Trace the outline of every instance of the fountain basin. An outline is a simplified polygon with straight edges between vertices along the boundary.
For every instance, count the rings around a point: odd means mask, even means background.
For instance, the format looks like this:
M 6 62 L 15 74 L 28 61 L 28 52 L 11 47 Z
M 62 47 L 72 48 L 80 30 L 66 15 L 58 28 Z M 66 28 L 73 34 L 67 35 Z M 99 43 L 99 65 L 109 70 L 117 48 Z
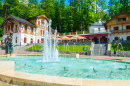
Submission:
M 65 86 L 63 85 L 70 86 L 75 86 L 73 85 L 78 86 L 95 86 L 99 85 L 98 86 L 102 85 L 105 86 L 109 85 L 116 86 L 129 86 L 130 82 L 129 78 L 126 80 L 116 80 L 119 78 L 112 79 L 114 80 L 100 79 L 87 79 L 71 77 L 63 77 L 47 75 L 36 74 L 20 72 L 16 70 L 16 68 L 15 69 L 15 71 L 13 70 L 14 68 L 12 65 L 13 68 L 8 70 L 2 71 L 0 73 L 0 80 L 10 83 L 10 84 L 25 85 L 36 86 L 34 85 L 42 86 L 44 85 L 55 86 L 53 85 L 58 86 Z M 2 60 L 7 60 L 5 59 L 13 60 L 15 59 L 16 62 L 15 67 L 16 67 L 17 65 L 18 63 L 18 59 L 21 60 L 24 58 L 22 57 L 16 57 L 16 58 L 2 58 Z M 70 58 L 69 60 L 70 62 L 74 62 L 76 59 L 77 58 Z M 10 65 L 9 61 L 4 61 L 6 65 L 4 66 L 8 66 Z M 79 59 L 81 58 L 77 59 L 78 61 L 82 60 L 82 62 L 87 61 L 85 60 L 90 60 L 88 59 Z M 93 62 L 100 63 L 100 61 L 104 61 L 102 60 L 93 60 Z M 26 57 L 27 61 L 28 59 L 32 59 L 32 57 L 28 57 Z M 53 66 L 56 65 L 56 62 L 49 62 L 54 64 L 53 65 Z M 67 65 L 70 67 L 72 67 L 72 65 L 70 64 Z M 62 58 L 63 60 L 63 57 L 61 58 L 60 56 L 60 62 L 61 60 Z M 66 59 L 68 58 L 64 58 L 64 61 Z M 92 66 L 93 65 L 91 65 L 90 70 Z M 97 71 L 96 67 L 95 70 Z M 35 57 L 33 57 L 33 58 L 37 58 Z M 29 65 L 27 64 L 26 64 L 27 66 Z M 115 65 L 114 63 L 113 67 Z M 129 64 L 128 67 L 129 69 Z M 0 70 L 2 69 L 1 67 Z M 106 59 L 105 61 L 107 61 Z M 121 71 L 123 71 L 122 69 Z M 96 75 L 95 77 L 97 77 Z M 14 64 L 14 61 L 13 62 Z

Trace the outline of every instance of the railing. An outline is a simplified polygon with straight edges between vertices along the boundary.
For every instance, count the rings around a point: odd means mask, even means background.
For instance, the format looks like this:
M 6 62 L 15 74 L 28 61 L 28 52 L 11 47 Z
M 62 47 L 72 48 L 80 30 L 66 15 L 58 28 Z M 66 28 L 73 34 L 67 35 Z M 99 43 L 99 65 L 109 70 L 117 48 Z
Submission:
M 123 29 L 123 31 L 121 30 L 111 30 L 112 33 L 118 33 L 123 32 L 121 33 L 126 32 L 130 32 L 130 29 Z
M 127 21 L 118 21 L 117 24 L 126 23 L 130 22 L 130 20 L 125 20 Z
M 76 32 L 71 32 L 67 33 L 59 33 L 59 36 L 72 35 L 76 35 Z M 77 35 L 82 34 L 88 34 L 90 32 L 88 31 L 77 31 Z
M 123 29 L 123 33 L 125 31 L 126 32 L 130 32 L 130 29 Z
M 122 32 L 122 30 L 111 30 L 112 33 L 115 33 Z
M 105 30 L 99 30 L 101 31 L 97 30 L 92 30 L 91 33 L 102 33 L 107 31 Z

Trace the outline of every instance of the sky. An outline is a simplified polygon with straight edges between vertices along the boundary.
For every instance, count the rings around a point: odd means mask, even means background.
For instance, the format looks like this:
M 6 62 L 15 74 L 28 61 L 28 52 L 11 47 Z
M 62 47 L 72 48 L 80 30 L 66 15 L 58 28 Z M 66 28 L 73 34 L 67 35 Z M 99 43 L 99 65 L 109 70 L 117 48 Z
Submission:
M 71 0 L 65 0 L 65 3 L 68 4 L 70 4 L 67 2 Z M 111 0 L 105 0 L 108 5 L 108 2 Z M 37 0 L 40 2 L 42 0 Z

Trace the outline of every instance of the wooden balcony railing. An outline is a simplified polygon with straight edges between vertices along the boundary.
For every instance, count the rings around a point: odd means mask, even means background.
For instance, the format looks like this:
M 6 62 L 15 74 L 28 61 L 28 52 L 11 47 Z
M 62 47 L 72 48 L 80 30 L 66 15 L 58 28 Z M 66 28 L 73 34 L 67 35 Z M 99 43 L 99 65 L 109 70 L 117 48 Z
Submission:
M 72 35 L 76 35 L 76 32 L 71 32 L 67 33 L 59 33 L 59 36 Z M 77 35 L 82 34 L 88 34 L 90 32 L 88 31 L 83 31 L 85 32 L 81 31 L 77 31 Z
M 123 29 L 123 31 L 121 30 L 113 30 L 110 32 L 115 33 L 125 33 L 130 32 L 130 29 Z
M 128 23 L 130 22 L 130 20 L 125 20 L 127 21 L 118 21 L 117 24 Z
M 122 32 L 122 30 L 111 30 L 112 33 L 117 33 Z
M 130 29 L 124 29 L 123 32 L 125 31 L 126 32 L 130 32 Z

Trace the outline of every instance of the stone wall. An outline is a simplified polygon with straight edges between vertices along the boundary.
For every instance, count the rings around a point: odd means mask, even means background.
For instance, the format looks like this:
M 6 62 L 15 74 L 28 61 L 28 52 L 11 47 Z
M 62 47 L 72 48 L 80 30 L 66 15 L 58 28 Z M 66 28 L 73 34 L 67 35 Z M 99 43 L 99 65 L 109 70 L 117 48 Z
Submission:
M 130 52 L 117 52 L 117 56 L 126 57 L 130 57 Z M 107 55 L 110 56 L 114 56 L 114 52 L 108 51 L 107 50 Z
M 78 51 L 74 52 L 76 51 L 59 51 L 59 54 L 72 54 L 79 53 L 81 55 L 90 55 L 91 52 L 90 51 L 84 52 Z

